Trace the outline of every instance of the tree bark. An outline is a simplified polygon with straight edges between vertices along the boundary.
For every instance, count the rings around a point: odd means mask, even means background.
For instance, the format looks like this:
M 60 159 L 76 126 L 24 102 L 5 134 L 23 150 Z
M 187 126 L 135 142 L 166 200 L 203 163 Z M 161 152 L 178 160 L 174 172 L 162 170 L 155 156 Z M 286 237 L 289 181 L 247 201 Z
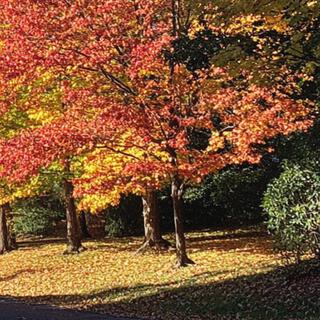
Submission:
M 6 215 L 8 234 L 8 241 L 10 250 L 14 250 L 17 249 L 18 245 L 17 247 L 16 236 L 14 230 L 14 223 L 12 211 L 10 204 L 7 204 L 6 207 Z
M 89 232 L 86 217 L 86 213 L 82 211 L 79 216 L 80 230 L 81 228 L 82 239 L 91 238 L 91 236 Z
M 6 213 L 7 211 L 7 205 L 2 205 L 0 209 L 0 254 L 3 254 L 10 251 L 10 248 L 8 239 L 9 235 L 8 230 Z
M 320 226 L 317 226 L 315 229 L 314 235 L 315 247 L 315 254 L 316 258 L 320 260 Z
M 182 197 L 183 193 L 183 185 L 178 177 L 173 177 L 171 189 L 171 194 L 173 203 L 174 219 L 175 228 L 176 248 L 177 262 L 177 266 L 180 267 L 186 266 L 190 264 L 194 264 L 194 262 L 187 256 L 183 222 L 183 201 Z
M 64 191 L 66 207 L 66 211 L 67 233 L 67 242 L 68 240 L 67 248 L 64 253 L 66 254 L 73 253 L 80 253 L 86 249 L 82 246 L 81 239 L 81 233 L 79 221 L 77 215 L 75 201 L 73 194 L 74 188 L 72 182 L 69 181 L 67 176 L 64 180 Z M 66 161 L 65 170 L 66 174 L 68 174 L 70 170 L 68 161 Z
M 160 227 L 160 217 L 159 213 L 157 200 L 157 196 L 155 191 L 147 191 L 145 195 L 142 198 L 143 210 L 144 226 L 144 230 L 145 236 L 143 244 L 138 250 L 137 252 L 140 253 L 149 249 L 163 250 L 167 250 L 171 245 L 168 241 L 162 238 Z
M 183 184 L 177 173 L 172 177 L 171 191 L 171 195 L 173 204 L 174 216 L 175 232 L 176 244 L 177 266 L 180 267 L 186 266 L 190 264 L 195 264 L 192 260 L 188 258 L 186 250 L 186 246 L 183 223 L 183 201 L 182 197 L 183 191 Z M 180 25 L 179 16 L 181 8 L 181 4 L 179 0 L 171 0 L 172 9 L 172 33 L 174 37 L 179 35 L 180 31 Z M 175 87 L 175 63 L 172 61 L 170 64 L 170 81 L 173 89 L 172 104 L 175 109 L 176 92 Z M 171 163 L 173 167 L 178 168 L 178 164 L 176 151 L 173 148 L 169 147 L 168 152 L 171 158 Z

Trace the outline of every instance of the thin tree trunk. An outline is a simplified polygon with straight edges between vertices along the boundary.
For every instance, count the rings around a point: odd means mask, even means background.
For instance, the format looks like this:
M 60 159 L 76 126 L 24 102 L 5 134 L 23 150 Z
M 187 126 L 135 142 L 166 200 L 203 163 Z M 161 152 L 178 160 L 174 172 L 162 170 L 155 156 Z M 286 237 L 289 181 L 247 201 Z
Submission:
M 79 216 L 80 230 L 81 228 L 82 239 L 91 238 L 91 236 L 89 232 L 86 217 L 86 213 L 82 211 Z
M 64 180 L 64 189 L 66 208 L 67 233 L 67 239 L 68 243 L 67 248 L 64 253 L 66 254 L 73 253 L 78 253 L 82 252 L 85 248 L 81 245 L 81 233 L 79 221 L 77 216 L 76 209 L 75 200 L 73 196 L 73 190 L 74 188 L 72 182 L 69 181 L 67 176 Z M 67 161 L 65 166 L 65 170 L 66 174 L 70 171 L 69 166 L 69 162 Z
M 0 208 L 0 254 L 3 254 L 10 251 L 10 248 L 8 238 L 8 231 L 6 215 L 7 209 L 6 210 L 6 205 L 2 205 Z
M 17 247 L 16 236 L 14 230 L 14 223 L 12 211 L 10 204 L 6 204 L 6 215 L 8 234 L 8 241 L 10 250 L 11 250 L 17 249 L 18 245 Z
M 160 217 L 159 213 L 157 200 L 157 196 L 155 191 L 147 191 L 145 195 L 142 198 L 143 210 L 144 226 L 144 230 L 145 236 L 143 244 L 137 251 L 139 253 L 149 249 L 163 250 L 167 250 L 171 245 L 168 241 L 162 238 L 160 227 Z
M 316 246 L 315 250 L 315 254 L 316 258 L 320 260 L 320 226 L 319 226 L 315 228 L 314 234 L 315 248 Z
M 183 198 L 182 200 L 183 188 L 182 184 L 179 178 L 174 177 L 172 183 L 172 195 L 171 193 L 173 204 L 174 218 L 175 230 L 176 244 L 177 266 L 180 267 L 186 266 L 190 264 L 194 264 L 194 262 L 187 256 L 183 222 Z

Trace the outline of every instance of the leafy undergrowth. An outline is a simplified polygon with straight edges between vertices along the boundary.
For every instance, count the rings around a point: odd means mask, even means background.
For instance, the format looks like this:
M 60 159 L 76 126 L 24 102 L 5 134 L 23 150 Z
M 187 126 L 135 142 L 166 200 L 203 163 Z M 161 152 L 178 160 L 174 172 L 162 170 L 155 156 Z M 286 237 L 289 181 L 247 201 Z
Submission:
M 27 244 L 17 251 L 0 257 L 0 296 L 6 296 L 34 302 L 46 303 L 62 306 L 149 319 L 239 319 L 243 320 L 276 319 L 297 319 L 312 320 L 320 319 L 320 263 L 316 261 L 306 261 L 299 266 L 281 267 L 281 258 L 272 252 L 271 239 L 250 229 L 225 232 L 212 232 L 190 233 L 188 239 L 190 256 L 197 264 L 188 268 L 174 269 L 174 251 L 161 254 L 149 253 L 143 256 L 134 254 L 141 242 L 141 238 L 131 238 L 86 242 L 87 251 L 79 255 L 65 256 L 61 254 L 64 248 L 64 243 L 38 242 Z

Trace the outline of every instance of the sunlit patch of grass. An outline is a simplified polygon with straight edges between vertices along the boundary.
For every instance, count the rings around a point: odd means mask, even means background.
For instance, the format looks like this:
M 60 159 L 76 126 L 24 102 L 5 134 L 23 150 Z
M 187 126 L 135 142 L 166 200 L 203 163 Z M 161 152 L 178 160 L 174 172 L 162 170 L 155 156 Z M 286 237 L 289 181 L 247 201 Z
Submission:
M 281 265 L 281 259 L 273 252 L 271 239 L 251 229 L 230 231 L 214 231 L 196 232 L 188 234 L 189 253 L 191 257 L 197 264 L 191 267 L 178 269 L 174 267 L 175 256 L 173 251 L 159 254 L 150 252 L 144 255 L 134 255 L 141 242 L 141 238 L 127 238 L 115 240 L 91 241 L 84 243 L 88 250 L 81 254 L 66 256 L 62 255 L 64 244 L 60 243 L 26 246 L 14 252 L 0 257 L 0 295 L 70 307 L 94 310 L 109 313 L 158 319 L 285 319 L 288 309 L 295 316 L 290 319 L 319 319 L 311 317 L 317 312 L 310 297 L 304 302 L 302 293 L 298 308 L 292 305 L 293 293 L 290 297 L 290 284 L 283 288 L 283 282 L 286 278 L 281 271 L 274 271 Z M 274 294 L 286 294 L 287 303 L 275 298 Z

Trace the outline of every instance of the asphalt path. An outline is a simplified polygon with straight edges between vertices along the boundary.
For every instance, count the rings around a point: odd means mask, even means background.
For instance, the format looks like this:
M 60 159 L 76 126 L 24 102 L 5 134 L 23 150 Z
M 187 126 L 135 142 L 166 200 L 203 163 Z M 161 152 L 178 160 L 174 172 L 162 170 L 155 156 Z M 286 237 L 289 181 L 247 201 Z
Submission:
M 115 316 L 104 315 L 88 312 L 77 311 L 62 309 L 55 307 L 44 305 L 40 305 L 28 304 L 13 300 L 9 299 L 4 299 L 0 298 L 0 320 L 139 320 L 137 319 L 129 318 L 113 317 Z

